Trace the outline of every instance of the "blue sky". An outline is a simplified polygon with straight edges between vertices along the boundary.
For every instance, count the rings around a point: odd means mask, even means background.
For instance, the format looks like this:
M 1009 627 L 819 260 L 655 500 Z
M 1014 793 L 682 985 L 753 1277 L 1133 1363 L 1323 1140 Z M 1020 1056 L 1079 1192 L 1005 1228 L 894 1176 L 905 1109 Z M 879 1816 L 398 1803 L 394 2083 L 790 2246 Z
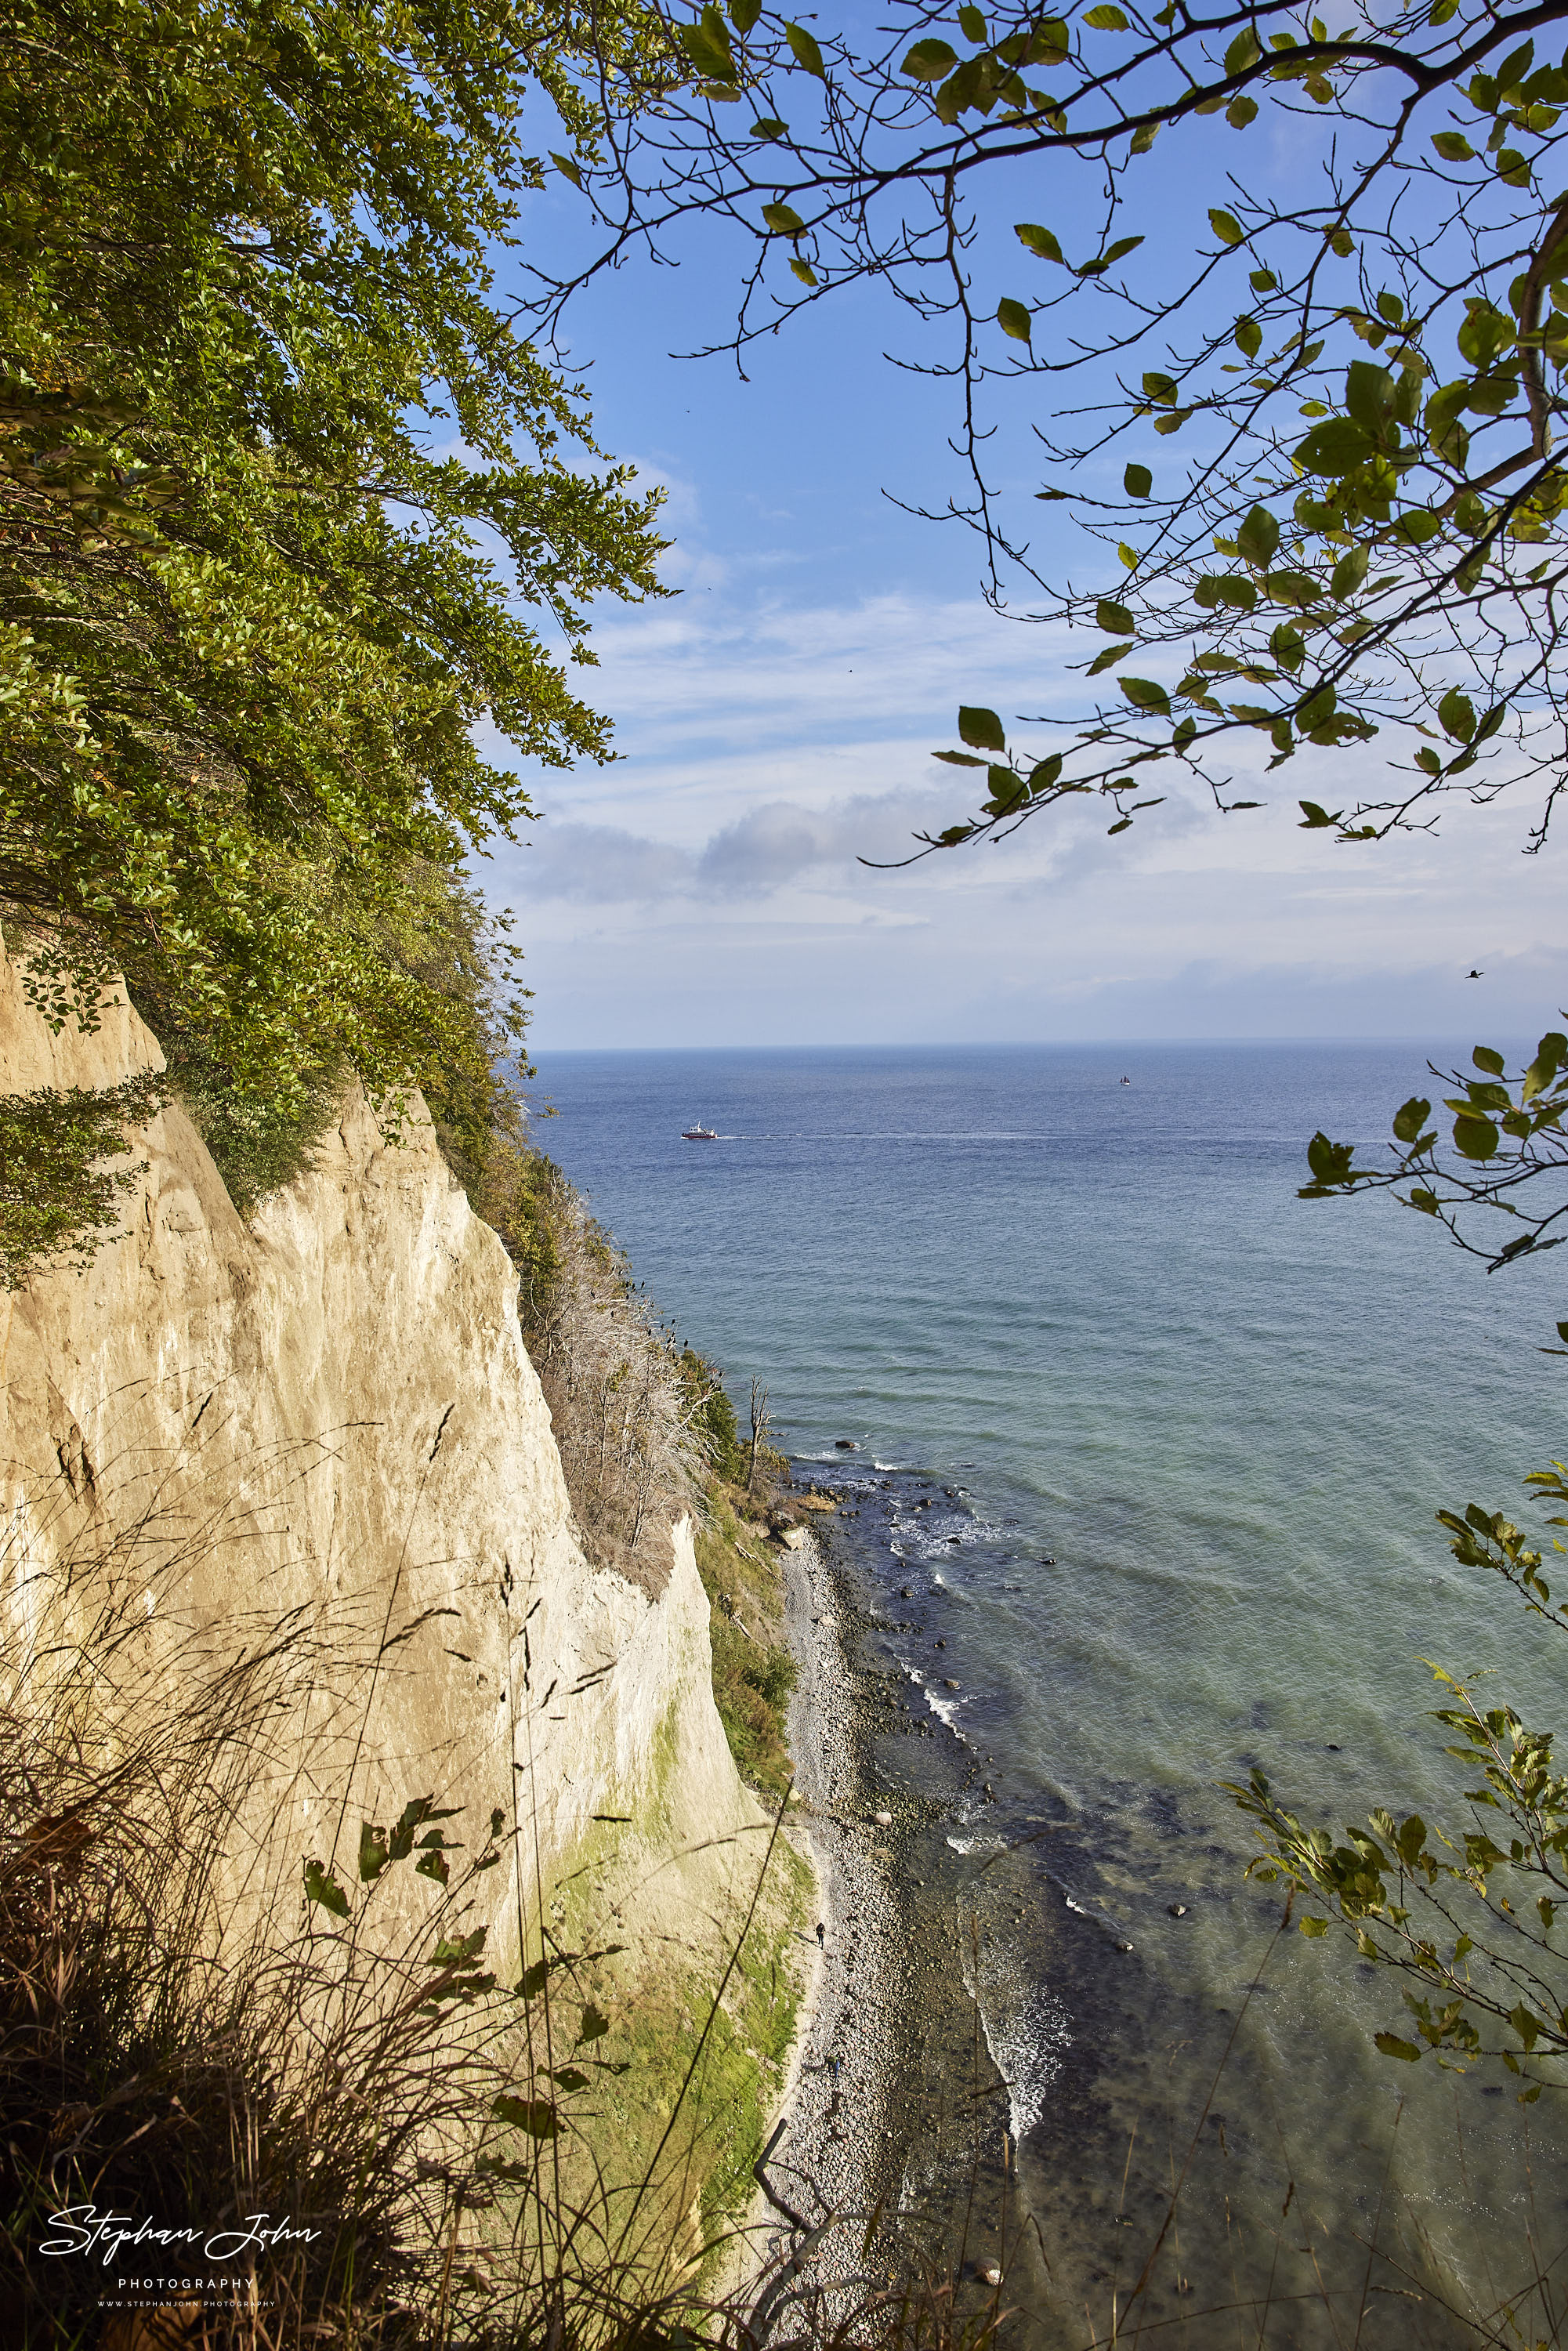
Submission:
M 618 763 L 537 779 L 541 821 L 480 871 L 488 892 L 517 911 L 540 1048 L 1217 1036 L 1533 1035 L 1562 1001 L 1560 888 L 1553 858 L 1522 859 L 1523 808 L 1453 809 L 1438 834 L 1357 850 L 1298 830 L 1298 791 L 1336 805 L 1355 794 L 1332 753 L 1257 788 L 1268 809 L 1221 820 L 1199 793 L 1161 781 L 1172 798 L 1114 841 L 1093 810 L 1037 820 L 1009 843 L 881 872 L 856 861 L 901 855 L 913 830 L 967 813 L 963 779 L 929 755 L 952 740 L 957 702 L 979 699 L 1007 715 L 1049 708 L 1076 641 L 987 611 L 973 539 L 904 514 L 889 498 L 942 496 L 951 392 L 889 366 L 884 351 L 919 350 L 908 320 L 875 291 L 820 308 L 748 354 L 744 383 L 731 360 L 670 357 L 723 329 L 742 249 L 708 231 L 678 246 L 678 267 L 632 263 L 584 297 L 571 323 L 603 446 L 667 488 L 669 601 L 599 616 L 588 695 L 615 720 Z M 1150 185 L 1164 234 L 1178 246 L 1221 193 L 1173 151 Z M 1041 268 L 993 240 L 976 258 L 984 289 L 1039 298 Z M 552 246 L 576 237 L 580 198 L 554 179 L 529 227 Z M 1040 479 L 1020 403 L 999 462 L 1020 495 Z M 1049 192 L 1013 188 L 1007 209 L 1075 231 Z M 1286 173 L 1301 164 L 1276 143 L 1253 150 L 1253 168 Z

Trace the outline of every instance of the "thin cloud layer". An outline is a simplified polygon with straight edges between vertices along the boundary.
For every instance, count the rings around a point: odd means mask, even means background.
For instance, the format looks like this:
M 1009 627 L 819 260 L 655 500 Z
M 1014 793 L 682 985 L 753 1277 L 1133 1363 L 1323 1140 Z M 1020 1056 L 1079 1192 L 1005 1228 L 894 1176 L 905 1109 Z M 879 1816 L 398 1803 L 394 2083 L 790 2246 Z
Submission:
M 1450 810 L 1441 834 L 1348 851 L 1299 829 L 1298 793 L 1337 806 L 1353 791 L 1343 754 L 1322 754 L 1246 787 L 1270 807 L 1221 819 L 1203 786 L 1175 765 L 1148 788 L 1166 798 L 1113 840 L 1103 804 L 1071 802 L 1031 821 L 1012 840 L 891 870 L 929 831 L 971 811 L 978 776 L 935 763 L 932 751 L 952 742 L 959 701 L 988 703 L 1031 755 L 1052 747 L 1051 726 L 1018 725 L 1015 713 L 1083 706 L 1060 632 L 1012 628 L 980 606 L 887 595 L 855 606 L 788 607 L 729 591 L 617 618 L 599 634 L 594 697 L 616 716 L 619 758 L 605 769 L 539 779 L 542 817 L 523 848 L 497 854 L 497 890 L 518 907 L 539 1009 L 539 1045 L 1107 1036 L 1333 1035 L 1506 1033 L 1555 1011 L 1559 894 L 1548 862 L 1521 858 L 1524 810 Z

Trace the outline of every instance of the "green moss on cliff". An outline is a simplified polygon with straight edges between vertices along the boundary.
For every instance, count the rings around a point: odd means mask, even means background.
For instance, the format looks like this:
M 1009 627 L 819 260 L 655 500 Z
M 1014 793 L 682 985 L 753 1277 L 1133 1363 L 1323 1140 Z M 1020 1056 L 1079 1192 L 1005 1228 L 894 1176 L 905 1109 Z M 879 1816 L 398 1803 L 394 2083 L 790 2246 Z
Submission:
M 786 1712 L 796 1678 L 796 1664 L 782 1638 L 783 1593 L 779 1562 L 768 1548 L 761 1530 L 741 1518 L 737 1497 L 715 1479 L 706 1492 L 706 1520 L 697 1530 L 695 1547 L 699 1573 L 709 1600 L 714 1690 L 716 1705 L 738 1770 L 752 1786 L 777 1799 L 794 1777 L 786 1742 Z
M 813 1892 L 810 1866 L 784 1836 L 778 1837 L 752 1924 L 729 1968 L 734 1943 L 713 1911 L 711 1876 L 699 1897 L 686 1884 L 679 1855 L 644 1876 L 636 1856 L 669 1852 L 679 1750 L 679 1696 L 672 1697 L 652 1740 L 650 1770 L 639 1787 L 605 1799 L 605 1811 L 630 1814 L 628 1821 L 596 1823 L 579 1842 L 549 1904 L 550 1932 L 559 1949 L 605 1954 L 579 1963 L 570 1980 L 553 1975 L 560 2036 L 570 2038 L 580 2002 L 591 2000 L 610 2019 L 610 2032 L 591 2047 L 592 2087 L 570 2101 L 569 2197 L 597 2209 L 593 2232 L 602 2230 L 633 2265 L 693 2262 L 749 2205 L 754 2165 L 786 2074 L 805 1977 L 801 1935 Z M 767 1845 L 765 1831 L 737 1842 L 729 1934 L 738 1937 Z

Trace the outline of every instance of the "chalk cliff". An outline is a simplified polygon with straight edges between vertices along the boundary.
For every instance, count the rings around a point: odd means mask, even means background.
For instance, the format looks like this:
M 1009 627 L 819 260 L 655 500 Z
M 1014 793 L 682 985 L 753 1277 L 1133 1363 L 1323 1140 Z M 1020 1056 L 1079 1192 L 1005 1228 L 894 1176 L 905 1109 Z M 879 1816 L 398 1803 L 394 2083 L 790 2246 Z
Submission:
M 47 1677 L 48 1641 L 112 1619 L 133 1650 L 145 1704 L 173 1703 L 188 1657 L 279 1638 L 298 1659 L 284 1722 L 248 1793 L 230 1874 L 234 1920 L 282 1894 L 298 1910 L 302 1861 L 311 1856 L 351 1881 L 361 1820 L 390 1820 L 413 1795 L 463 1808 L 454 1829 L 474 1849 L 498 1811 L 517 1866 L 495 1869 L 476 1896 L 495 1950 L 537 1938 L 540 1905 L 564 1935 L 614 1923 L 622 1991 L 687 2011 L 745 1912 L 768 1840 L 768 1818 L 737 1778 L 712 1699 L 706 1604 L 686 1520 L 674 1527 L 672 1574 L 656 1600 L 590 1563 L 577 1540 L 546 1405 L 519 1332 L 510 1260 L 445 1166 L 420 1108 L 391 1144 L 356 1092 L 305 1174 L 242 1219 L 190 1119 L 172 1102 L 134 1139 L 141 1170 L 111 1237 L 85 1272 L 54 1272 L 0 1300 L 0 1591 L 13 1677 Z M 18 968 L 0 949 L 0 1092 L 107 1085 L 162 1064 L 156 1040 L 114 991 L 96 1034 L 51 1033 L 25 1000 Z

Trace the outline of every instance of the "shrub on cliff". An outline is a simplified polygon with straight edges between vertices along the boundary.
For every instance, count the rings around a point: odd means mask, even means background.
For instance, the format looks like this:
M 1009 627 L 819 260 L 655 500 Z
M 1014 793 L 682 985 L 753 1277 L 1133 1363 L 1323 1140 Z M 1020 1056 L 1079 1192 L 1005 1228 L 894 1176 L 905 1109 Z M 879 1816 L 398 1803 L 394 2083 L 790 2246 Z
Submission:
M 324 0 L 285 12 L 254 0 L 9 0 L 0 13 L 0 917 L 31 952 L 29 987 L 54 1021 L 91 1012 L 101 979 L 119 967 L 222 1139 L 225 1118 L 264 1172 L 271 1142 L 343 1068 L 379 1092 L 412 1083 L 460 1099 L 454 1125 L 483 1143 L 484 989 L 444 984 L 443 967 L 490 946 L 459 877 L 468 852 L 530 814 L 519 777 L 476 747 L 478 725 L 547 766 L 605 756 L 607 732 L 543 642 L 552 630 L 582 664 L 589 601 L 656 593 L 654 507 L 596 447 L 580 394 L 518 338 L 492 296 L 488 251 L 517 235 L 522 193 L 542 183 L 518 124 L 532 92 L 546 90 L 585 150 L 594 120 L 571 86 L 578 22 L 486 0 L 412 5 L 391 18 Z M 632 4 L 621 15 L 622 80 L 635 79 L 639 18 Z
M 703 1400 L 691 1391 L 672 1337 L 636 1283 L 622 1255 L 559 1168 L 544 1155 L 497 1137 L 476 1203 L 504 1240 L 518 1270 L 518 1310 L 528 1352 L 541 1380 L 578 1524 L 591 1552 L 654 1590 L 669 1573 L 669 1521 L 695 1496 L 706 1450 L 699 1422 Z

